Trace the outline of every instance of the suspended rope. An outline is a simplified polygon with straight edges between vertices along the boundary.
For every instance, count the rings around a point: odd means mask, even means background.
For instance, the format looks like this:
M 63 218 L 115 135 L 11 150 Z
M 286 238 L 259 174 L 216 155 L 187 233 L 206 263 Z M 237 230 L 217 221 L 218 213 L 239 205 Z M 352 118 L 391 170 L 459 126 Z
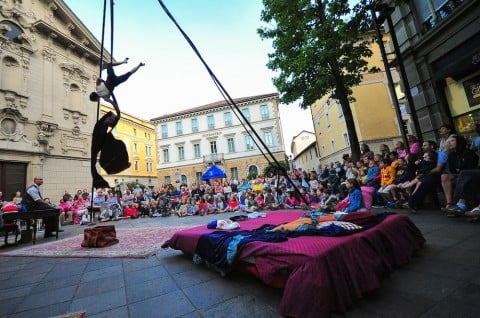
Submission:
M 105 30 L 106 22 L 107 4 L 107 0 L 104 0 L 103 10 L 102 25 L 101 43 L 100 52 L 99 69 L 98 78 L 101 78 L 101 76 L 104 66 L 103 62 L 104 58 Z M 111 29 L 111 62 L 113 58 L 113 21 L 114 23 L 113 16 L 113 0 L 110 0 L 110 15 L 111 21 L 110 25 Z M 93 194 L 95 190 L 93 177 L 92 180 L 91 194 L 90 209 L 90 220 L 91 224 L 95 224 L 93 221 L 94 217 L 93 202 L 94 196 Z M 99 120 L 100 110 L 100 99 L 98 99 L 97 104 L 96 118 L 96 122 L 100 121 Z M 92 134 L 92 147 L 94 144 L 93 139 L 95 134 Z M 91 169 L 96 169 L 95 167 L 91 167 Z M 94 156 L 93 152 L 91 155 Z
M 289 177 L 285 169 L 277 160 L 273 154 L 258 134 L 249 121 L 242 112 L 218 79 L 206 62 L 198 50 L 195 45 L 181 27 L 165 5 L 162 0 L 157 0 L 166 14 L 175 25 L 202 63 L 206 69 L 220 93 L 231 108 L 245 130 L 258 148 L 262 155 L 270 165 L 274 162 L 278 170 L 282 171 L 285 178 L 291 183 L 294 188 L 296 193 L 301 194 L 298 188 Z M 299 195 L 300 198 L 307 204 L 309 204 L 303 196 Z M 262 149 L 262 147 L 264 148 L 270 157 L 270 159 Z M 252 132 L 256 138 L 253 139 Z M 245 125 L 248 125 L 249 129 L 247 129 Z M 263 146 L 259 147 L 259 142 Z

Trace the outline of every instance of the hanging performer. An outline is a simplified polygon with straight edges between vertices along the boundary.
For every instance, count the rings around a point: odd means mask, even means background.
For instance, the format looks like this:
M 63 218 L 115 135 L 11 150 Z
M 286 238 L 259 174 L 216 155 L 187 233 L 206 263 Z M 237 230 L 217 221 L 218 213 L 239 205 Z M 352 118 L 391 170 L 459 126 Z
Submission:
M 113 136 L 112 131 L 115 127 L 120 119 L 121 114 L 114 95 L 111 95 L 113 99 L 112 103 L 115 109 L 116 115 L 111 111 L 107 113 L 95 124 L 92 137 L 91 156 L 91 172 L 93 179 L 93 186 L 96 188 L 108 188 L 110 187 L 108 183 L 98 172 L 96 168 L 97 156 L 100 151 L 100 166 L 109 174 L 113 174 L 118 173 L 130 167 L 131 163 L 130 163 L 127 149 L 123 141 L 117 139 Z
M 136 66 L 128 72 L 122 75 L 117 76 L 114 71 L 113 67 L 119 65 L 128 63 L 128 58 L 126 58 L 122 61 L 116 62 L 112 62 L 107 64 L 107 79 L 98 78 L 96 81 L 96 92 L 92 92 L 90 95 L 90 100 L 95 102 L 102 98 L 106 101 L 114 104 L 111 97 L 116 86 L 126 81 L 131 75 L 137 71 L 140 67 L 145 66 L 145 63 L 141 62 Z

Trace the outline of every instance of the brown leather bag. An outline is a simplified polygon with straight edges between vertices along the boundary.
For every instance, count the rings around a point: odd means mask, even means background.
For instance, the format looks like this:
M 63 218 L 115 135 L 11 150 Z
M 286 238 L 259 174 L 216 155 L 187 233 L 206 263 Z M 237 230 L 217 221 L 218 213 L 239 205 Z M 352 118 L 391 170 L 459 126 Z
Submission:
M 110 246 L 118 243 L 120 241 L 116 237 L 116 233 L 115 226 L 110 225 L 108 226 L 98 226 L 90 228 L 84 230 L 84 239 L 81 245 L 82 247 L 86 247 L 101 248 Z

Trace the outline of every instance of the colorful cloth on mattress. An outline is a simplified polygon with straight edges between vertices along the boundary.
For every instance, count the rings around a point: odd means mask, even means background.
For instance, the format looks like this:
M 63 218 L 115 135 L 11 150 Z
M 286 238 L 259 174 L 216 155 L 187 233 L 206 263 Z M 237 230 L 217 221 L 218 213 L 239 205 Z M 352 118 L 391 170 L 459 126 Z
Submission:
M 230 270 L 238 254 L 241 247 L 250 242 L 256 241 L 269 242 L 284 242 L 290 237 L 308 236 L 315 235 L 332 237 L 333 236 L 343 236 L 353 234 L 368 229 L 379 223 L 385 218 L 387 213 L 377 215 L 373 214 L 371 218 L 361 226 L 355 224 L 351 222 L 341 221 L 334 221 L 320 222 L 315 224 L 311 217 L 304 215 L 299 219 L 292 222 L 297 225 L 296 230 L 286 230 L 272 231 L 279 226 L 266 224 L 257 229 L 240 231 L 216 231 L 211 233 L 203 234 L 198 241 L 195 252 L 195 263 L 199 263 L 199 258 L 224 276 Z
M 274 225 L 269 225 L 267 224 L 257 229 L 240 231 L 217 231 L 202 235 L 198 241 L 195 252 L 196 263 L 198 263 L 198 256 L 223 275 L 228 271 L 235 259 L 238 253 L 238 250 L 244 245 L 252 241 L 275 242 L 282 242 L 287 240 L 287 232 L 273 232 L 271 231 Z

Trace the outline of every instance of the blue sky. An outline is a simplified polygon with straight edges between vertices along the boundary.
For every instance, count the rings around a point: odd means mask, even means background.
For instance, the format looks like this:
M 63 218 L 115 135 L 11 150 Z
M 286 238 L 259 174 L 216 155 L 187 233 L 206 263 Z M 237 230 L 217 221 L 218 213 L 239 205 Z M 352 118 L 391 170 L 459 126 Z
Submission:
M 130 78 L 128 82 L 117 88 L 116 93 L 121 109 L 131 114 L 145 119 L 149 119 L 180 110 L 218 101 L 223 99 L 200 61 L 163 10 L 157 0 L 115 0 L 114 58 L 119 60 L 130 56 L 129 64 L 120 66 L 119 72 L 126 71 L 141 60 L 147 64 Z M 270 41 L 262 41 L 255 30 L 261 26 L 260 15 L 263 5 L 261 0 L 163 0 L 166 6 L 197 47 L 205 60 L 232 98 L 277 92 L 272 82 L 273 72 L 265 66 L 268 61 L 267 54 L 273 50 Z M 103 0 L 63 0 L 100 42 L 103 10 Z M 279 106 L 287 154 L 289 153 L 291 138 L 304 129 L 313 131 L 309 111 L 303 111 L 295 104 Z M 106 39 L 110 38 L 109 27 L 106 31 Z M 109 50 L 111 45 L 107 42 L 105 46 Z

